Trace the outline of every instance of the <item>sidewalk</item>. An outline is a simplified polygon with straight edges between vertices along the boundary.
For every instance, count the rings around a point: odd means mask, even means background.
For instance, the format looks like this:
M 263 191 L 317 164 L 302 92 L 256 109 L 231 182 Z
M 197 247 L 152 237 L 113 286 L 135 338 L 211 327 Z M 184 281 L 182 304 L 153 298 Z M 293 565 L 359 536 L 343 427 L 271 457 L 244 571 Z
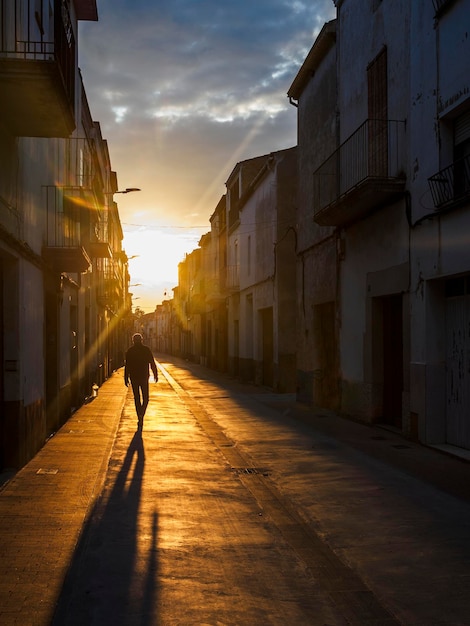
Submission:
M 81 407 L 24 468 L 0 489 L 0 600 L 0 625 L 49 625 L 87 513 L 100 492 L 105 477 L 108 461 L 128 390 L 123 383 L 122 372 L 117 371 L 99 390 L 98 395 L 92 402 Z

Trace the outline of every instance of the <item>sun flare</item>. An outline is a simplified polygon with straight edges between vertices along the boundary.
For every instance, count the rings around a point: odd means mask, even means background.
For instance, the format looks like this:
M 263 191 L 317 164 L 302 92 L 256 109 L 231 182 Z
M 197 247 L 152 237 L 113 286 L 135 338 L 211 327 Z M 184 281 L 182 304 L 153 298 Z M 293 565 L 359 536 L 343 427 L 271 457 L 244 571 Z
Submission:
M 146 310 L 153 310 L 163 299 L 172 297 L 171 289 L 178 284 L 178 265 L 184 258 L 185 254 L 196 248 L 203 230 L 192 229 L 177 231 L 176 229 L 160 230 L 156 228 L 144 228 L 124 233 L 124 246 L 129 259 L 130 282 L 133 286 L 129 289 L 135 296 L 135 305 Z

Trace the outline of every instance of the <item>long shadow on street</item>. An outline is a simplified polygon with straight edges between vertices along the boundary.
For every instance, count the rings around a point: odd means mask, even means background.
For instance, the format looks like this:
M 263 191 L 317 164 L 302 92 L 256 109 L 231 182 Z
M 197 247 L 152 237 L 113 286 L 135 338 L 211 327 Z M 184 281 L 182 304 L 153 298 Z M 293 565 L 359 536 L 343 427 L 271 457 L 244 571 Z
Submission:
M 127 432 L 120 432 L 115 447 L 125 455 L 122 461 L 114 451 L 109 465 L 107 477 L 103 492 L 97 501 L 85 525 L 66 578 L 52 626 L 71 626 L 95 623 L 103 625 L 132 623 L 147 626 L 155 622 L 154 612 L 156 605 L 158 564 L 157 559 L 158 518 L 156 510 L 147 522 L 149 529 L 143 529 L 139 516 L 145 460 L 144 444 L 140 433 L 136 431 L 125 453 Z M 142 542 L 138 541 L 142 534 L 146 539 Z

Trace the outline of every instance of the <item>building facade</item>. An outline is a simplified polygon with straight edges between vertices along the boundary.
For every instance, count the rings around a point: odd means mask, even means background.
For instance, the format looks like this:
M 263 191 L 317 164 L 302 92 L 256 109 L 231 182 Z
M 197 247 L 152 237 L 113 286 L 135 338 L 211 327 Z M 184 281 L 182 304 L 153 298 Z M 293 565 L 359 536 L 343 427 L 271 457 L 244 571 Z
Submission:
M 0 59 L 0 86 L 2 93 L 0 108 L 0 216 L 0 355 L 3 367 L 0 383 L 0 467 L 20 467 L 31 458 L 47 439 L 92 392 L 92 386 L 103 382 L 122 362 L 122 335 L 126 310 L 127 258 L 122 249 L 122 231 L 113 194 L 117 189 L 117 179 L 111 168 L 107 144 L 102 137 L 99 124 L 92 119 L 77 62 L 77 21 L 97 19 L 96 2 L 56 0 L 51 3 L 33 3 L 22 0 L 1 0 Z
M 454 1 L 437 0 L 433 3 L 419 2 L 411 8 L 411 90 L 409 125 L 411 132 L 409 153 L 410 167 L 410 218 L 411 266 L 410 289 L 411 349 L 410 375 L 411 381 L 411 415 L 421 442 L 470 450 L 470 290 L 470 259 L 467 234 L 470 227 L 470 43 L 468 35 L 470 4 L 467 0 Z
M 468 286 L 469 263 L 463 236 L 468 222 L 469 172 L 469 54 L 465 25 L 470 12 L 469 2 L 389 2 L 383 0 L 365 4 L 354 0 L 337 1 L 337 18 L 323 28 L 287 94 L 298 107 L 299 179 L 299 247 L 298 278 L 302 286 L 298 293 L 298 398 L 366 421 L 383 423 L 425 443 L 469 448 L 469 411 L 467 370 Z
M 295 300 L 296 314 L 296 390 L 298 401 L 335 410 L 340 407 L 339 379 L 339 343 L 340 325 L 338 316 L 340 299 L 339 286 L 339 270 L 341 255 L 341 241 L 334 226 L 317 224 L 313 218 L 313 173 L 335 150 L 338 143 L 336 138 L 338 117 L 337 112 L 336 39 L 336 19 L 324 26 L 306 58 L 288 92 L 289 101 L 297 107 L 298 179 L 298 201 L 296 221 L 297 253 L 297 266 L 296 270 L 297 288 Z
M 294 211 L 279 212 L 279 197 L 295 192 L 277 173 L 284 150 L 236 164 L 227 181 L 225 194 L 211 218 L 211 232 L 201 248 L 211 263 L 203 263 L 206 325 L 211 328 L 207 364 L 223 369 L 225 361 L 215 358 L 213 330 L 218 323 L 220 342 L 226 346 L 226 370 L 235 376 L 280 390 L 296 389 L 297 400 L 369 423 L 379 423 L 426 444 L 470 451 L 470 259 L 467 234 L 470 217 L 470 47 L 468 35 L 470 0 L 397 0 L 336 0 L 336 18 L 324 25 L 291 85 L 287 96 L 297 109 L 298 135 L 296 174 L 298 185 Z M 291 380 L 282 370 L 281 355 L 294 371 L 294 384 L 282 389 L 281 381 Z M 183 310 L 190 288 L 181 281 L 177 288 L 179 310 Z M 288 329 L 296 328 L 292 353 Z M 289 337 L 282 348 L 279 338 Z
M 295 264 L 295 247 L 296 241 L 295 226 L 297 195 L 297 148 L 292 148 L 270 154 L 241 197 L 239 207 L 239 223 L 236 229 L 236 243 L 240 260 L 238 274 L 239 286 L 238 293 L 229 299 L 229 315 L 234 308 L 232 316 L 239 329 L 238 334 L 239 374 L 241 379 L 284 392 L 295 392 L 296 313 L 294 304 L 296 295 Z

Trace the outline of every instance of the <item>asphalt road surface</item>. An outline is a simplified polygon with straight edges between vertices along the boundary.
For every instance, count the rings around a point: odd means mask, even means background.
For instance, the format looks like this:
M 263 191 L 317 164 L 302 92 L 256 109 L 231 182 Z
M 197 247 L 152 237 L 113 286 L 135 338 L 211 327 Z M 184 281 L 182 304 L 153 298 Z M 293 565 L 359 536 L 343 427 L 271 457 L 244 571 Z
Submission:
M 468 502 L 445 492 L 308 424 L 292 417 L 287 398 L 225 380 L 214 378 L 203 368 L 161 360 L 159 384 L 151 384 L 151 397 L 142 432 L 138 432 L 131 391 L 127 396 L 105 475 L 101 496 L 97 498 L 80 535 L 61 594 L 53 626 L 154 626 L 266 626 L 408 625 L 421 626 L 470 624 L 470 508 Z M 378 436 L 361 427 L 374 446 L 388 446 L 393 454 L 419 457 L 423 450 L 391 435 Z

